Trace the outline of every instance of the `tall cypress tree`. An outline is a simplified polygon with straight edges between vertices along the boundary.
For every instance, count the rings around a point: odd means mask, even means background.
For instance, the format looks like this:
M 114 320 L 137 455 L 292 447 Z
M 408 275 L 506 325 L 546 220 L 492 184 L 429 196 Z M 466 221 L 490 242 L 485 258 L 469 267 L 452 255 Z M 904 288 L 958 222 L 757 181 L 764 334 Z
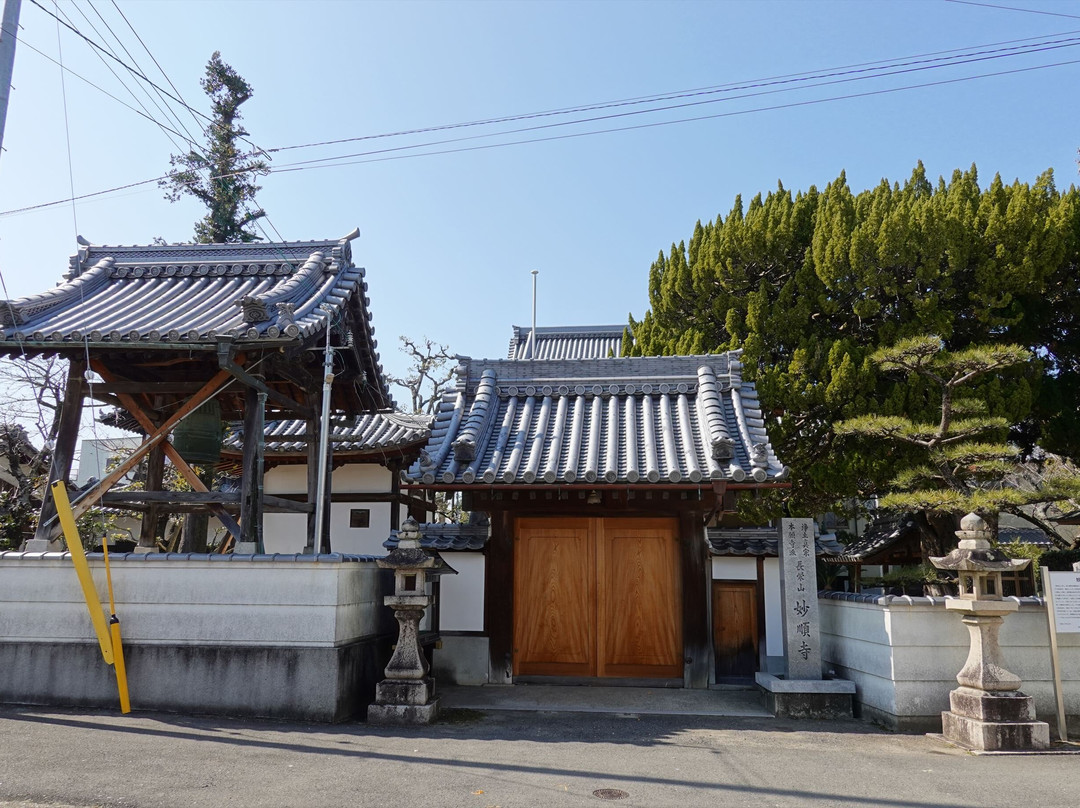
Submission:
M 254 222 L 266 215 L 256 204 L 255 195 L 260 189 L 255 179 L 270 172 L 266 161 L 258 157 L 259 151 L 246 150 L 242 141 L 249 134 L 240 124 L 240 106 L 253 96 L 253 88 L 232 67 L 222 61 L 220 52 L 214 52 L 207 65 L 206 73 L 200 84 L 211 101 L 212 119 L 205 132 L 206 144 L 203 150 L 193 149 L 169 159 L 173 168 L 160 184 L 166 191 L 166 198 L 174 202 L 186 195 L 194 196 L 206 206 L 208 213 L 195 224 L 194 240 L 198 243 L 251 242 L 261 240 L 252 228 Z
M 940 410 L 933 387 L 917 375 L 884 374 L 873 359 L 875 352 L 911 338 L 938 334 L 945 351 L 1017 343 L 1035 356 L 1032 362 L 975 381 L 968 395 L 987 401 L 987 415 L 1011 423 L 1008 438 L 1026 451 L 1038 442 L 1045 450 L 1080 457 L 1080 193 L 1074 188 L 1059 193 L 1048 170 L 1033 183 L 1005 184 L 998 176 L 981 189 L 975 167 L 931 183 L 920 163 L 904 184 L 883 181 L 873 188 L 854 194 L 843 173 L 821 191 L 816 187 L 794 194 L 782 186 L 745 204 L 738 196 L 729 214 L 695 226 L 689 249 L 679 243 L 653 263 L 649 273 L 649 308 L 641 319 L 630 318 L 624 352 L 635 356 L 742 348 L 745 374 L 757 383 L 776 451 L 795 471 L 788 505 L 797 512 L 816 513 L 841 506 L 844 500 L 880 495 L 903 466 L 919 462 L 914 447 L 886 452 L 859 451 L 833 429 L 834 422 L 871 414 L 902 416 L 929 423 Z

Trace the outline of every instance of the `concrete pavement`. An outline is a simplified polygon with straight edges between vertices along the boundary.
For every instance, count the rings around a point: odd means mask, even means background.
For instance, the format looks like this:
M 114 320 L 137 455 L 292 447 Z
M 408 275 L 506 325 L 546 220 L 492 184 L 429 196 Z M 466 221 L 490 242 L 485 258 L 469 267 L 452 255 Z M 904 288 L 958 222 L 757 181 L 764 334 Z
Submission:
M 174 807 L 349 806 L 508 808 L 516 806 L 595 806 L 610 803 L 626 806 L 881 806 L 891 808 L 1027 806 L 1074 808 L 1080 801 L 1080 759 L 1074 756 L 975 757 L 921 736 L 891 735 L 859 722 L 802 722 L 753 717 L 451 710 L 443 722 L 425 729 L 374 728 L 361 723 L 327 726 L 137 713 L 129 715 L 37 709 L 0 708 L 0 806 L 87 806 Z

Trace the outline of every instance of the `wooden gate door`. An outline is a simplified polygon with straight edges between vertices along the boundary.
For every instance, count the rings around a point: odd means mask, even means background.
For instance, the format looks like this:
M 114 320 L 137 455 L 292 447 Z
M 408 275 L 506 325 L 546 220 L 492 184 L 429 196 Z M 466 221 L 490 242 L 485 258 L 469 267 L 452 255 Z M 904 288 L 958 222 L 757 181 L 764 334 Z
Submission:
M 588 677 L 682 678 L 683 673 L 678 545 L 675 520 L 666 519 L 531 518 L 518 520 L 516 533 L 514 599 L 514 674 Z
M 757 583 L 753 581 L 714 581 L 712 595 L 713 626 L 716 672 L 717 679 L 752 677 L 758 669 L 759 637 Z
M 518 521 L 514 558 L 514 675 L 596 676 L 595 589 L 595 520 L 584 519 L 523 519 Z

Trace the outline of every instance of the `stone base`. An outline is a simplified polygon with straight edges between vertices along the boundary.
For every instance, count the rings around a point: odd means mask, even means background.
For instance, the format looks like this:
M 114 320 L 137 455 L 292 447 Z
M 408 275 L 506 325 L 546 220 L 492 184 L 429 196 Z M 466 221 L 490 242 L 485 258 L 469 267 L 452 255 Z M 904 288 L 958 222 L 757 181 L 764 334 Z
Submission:
M 840 679 L 822 680 L 789 680 L 759 671 L 754 678 L 762 693 L 765 706 L 775 717 L 802 719 L 851 719 L 853 715 L 853 700 L 856 691 L 854 682 Z
M 1049 724 L 1036 721 L 1033 699 L 1020 692 L 992 693 L 961 687 L 949 693 L 951 710 L 942 713 L 943 736 L 946 740 L 968 749 L 983 751 L 1012 751 L 1046 749 L 1049 745 Z
M 400 726 L 428 725 L 435 721 L 439 712 L 439 698 L 428 703 L 419 705 L 411 704 L 373 704 L 368 707 L 367 716 L 367 723 L 377 725 Z
M 427 704 L 433 700 L 434 694 L 434 682 L 430 677 L 418 680 L 397 680 L 385 679 L 376 685 L 376 703 L 382 705 L 411 705 L 418 706 Z

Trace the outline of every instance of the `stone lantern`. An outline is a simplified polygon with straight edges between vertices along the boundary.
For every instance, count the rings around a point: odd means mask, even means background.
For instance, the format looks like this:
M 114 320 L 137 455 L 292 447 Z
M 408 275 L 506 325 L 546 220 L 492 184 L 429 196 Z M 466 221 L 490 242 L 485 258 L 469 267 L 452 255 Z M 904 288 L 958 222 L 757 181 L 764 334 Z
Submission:
M 1042 749 L 1049 745 L 1049 724 L 1036 721 L 1033 699 L 1020 692 L 1021 679 L 1003 667 L 998 636 L 1005 615 L 1018 610 L 1018 601 L 1002 599 L 1002 571 L 1025 568 L 1031 561 L 1024 559 L 1010 559 L 990 545 L 988 524 L 976 514 L 969 514 L 962 519 L 958 547 L 946 556 L 929 559 L 936 568 L 957 572 L 960 595 L 945 602 L 946 609 L 960 612 L 970 634 L 970 651 L 966 663 L 956 678 L 961 686 L 950 693 L 950 711 L 943 712 L 943 734 L 947 740 L 969 749 L 991 751 Z
M 434 694 L 434 681 L 429 675 L 429 666 L 420 645 L 418 625 L 427 607 L 432 604 L 433 598 L 425 592 L 428 578 L 454 571 L 436 555 L 431 555 L 421 547 L 418 524 L 410 517 L 404 523 L 398 534 L 398 546 L 383 559 L 376 561 L 379 568 L 394 569 L 394 593 L 383 598 L 385 605 L 392 608 L 399 625 L 399 636 L 393 655 L 384 671 L 386 678 L 376 686 L 376 702 L 368 707 L 368 723 L 401 725 L 430 724 L 438 715 L 438 700 Z

